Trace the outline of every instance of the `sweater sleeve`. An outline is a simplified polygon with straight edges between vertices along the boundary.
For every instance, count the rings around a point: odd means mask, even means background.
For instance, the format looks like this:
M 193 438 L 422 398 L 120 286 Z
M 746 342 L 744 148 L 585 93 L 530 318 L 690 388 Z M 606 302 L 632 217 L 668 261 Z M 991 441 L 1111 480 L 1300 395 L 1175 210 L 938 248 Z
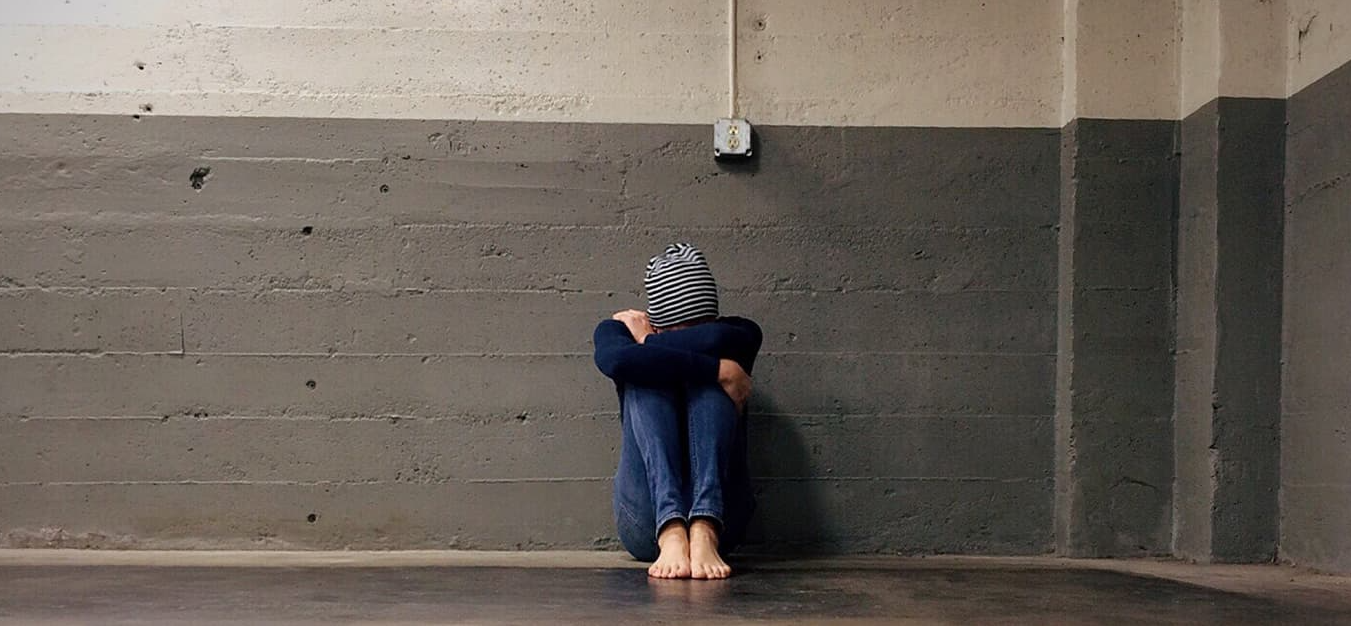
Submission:
M 748 319 L 729 317 L 712 322 L 700 324 L 683 329 L 654 334 L 647 337 L 645 344 L 649 346 L 656 346 L 698 353 L 722 359 L 732 359 L 738 361 L 749 373 L 748 361 L 753 361 L 761 343 L 761 333 L 758 325 Z
M 680 383 L 717 382 L 719 368 L 718 357 L 702 353 L 655 345 L 638 344 L 623 323 L 615 320 L 604 320 L 596 327 L 593 337 L 595 350 L 594 359 L 598 368 L 603 374 L 617 382 L 647 386 L 659 386 Z
M 738 340 L 732 343 L 733 351 L 729 357 L 739 362 L 743 368 L 748 374 L 752 373 L 754 364 L 763 342 L 763 332 L 759 325 L 750 319 L 738 317 L 727 317 L 720 321 L 736 329 Z

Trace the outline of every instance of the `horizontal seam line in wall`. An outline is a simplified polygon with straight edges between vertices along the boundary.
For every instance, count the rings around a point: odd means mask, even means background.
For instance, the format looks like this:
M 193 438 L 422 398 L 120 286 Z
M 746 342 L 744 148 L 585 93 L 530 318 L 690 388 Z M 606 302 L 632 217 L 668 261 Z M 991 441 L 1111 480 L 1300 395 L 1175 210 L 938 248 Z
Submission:
M 1118 425 L 1116 426 L 1135 424 L 1155 424 L 1174 423 L 1175 420 L 1171 412 L 1166 411 L 1158 412 L 1157 417 L 1142 418 L 1114 419 L 1116 418 L 1094 419 L 1088 418 L 1080 420 L 1076 424 L 1094 425 L 1103 424 Z
M 169 480 L 83 481 L 25 481 L 3 482 L 0 486 L 128 486 L 137 485 L 160 486 L 218 486 L 330 486 L 405 485 L 471 484 L 480 479 L 447 479 L 397 481 L 385 480 Z M 613 480 L 609 477 L 577 477 L 561 478 L 527 479 L 536 482 L 599 482 Z
M 365 223 L 336 222 L 328 231 L 407 230 L 500 230 L 516 232 L 566 232 L 575 231 L 628 233 L 659 232 L 702 233 L 811 232 L 830 231 L 848 233 L 853 232 L 874 234 L 881 233 L 929 232 L 946 233 L 985 233 L 1030 231 L 1037 232 L 1051 232 L 1055 224 L 1033 224 L 1018 226 L 895 226 L 836 224 L 802 224 L 796 225 L 752 224 L 732 226 L 696 226 L 619 224 L 603 225 L 581 224 L 533 224 L 504 222 L 398 223 L 381 219 L 373 219 Z M 138 214 L 118 214 L 135 218 L 128 220 L 103 219 L 88 222 L 88 214 L 40 214 L 27 217 L 0 217 L 0 225 L 19 226 L 76 225 L 90 231 L 115 227 L 120 229 L 144 227 L 162 228 L 180 223 L 184 225 L 198 225 L 209 220 L 200 215 Z M 301 216 L 278 219 L 232 214 L 217 214 L 209 217 L 226 217 L 236 220 L 230 224 L 219 224 L 226 231 L 263 230 L 286 231 L 302 221 Z
M 445 33 L 480 33 L 486 35 L 495 35 L 503 33 L 522 34 L 564 34 L 586 36 L 634 33 L 644 35 L 688 35 L 719 39 L 724 36 L 721 32 L 708 30 L 698 31 L 672 31 L 662 30 L 650 31 L 625 29 L 615 30 L 499 29 L 434 28 L 423 26 L 399 26 L 369 25 L 357 26 L 298 24 L 264 24 L 217 22 L 200 22 L 188 20 L 185 24 L 199 30 L 294 30 L 388 32 Z M 182 28 L 183 22 L 127 22 L 109 21 L 97 23 L 77 23 L 63 22 L 41 23 L 6 23 L 7 27 L 84 29 L 93 30 L 162 30 Z
M 139 421 L 167 423 L 206 421 L 232 421 L 354 422 L 454 421 L 495 425 L 527 420 L 544 421 L 566 419 L 605 418 L 619 418 L 618 411 L 551 413 L 534 413 L 519 411 L 504 411 L 500 413 L 468 415 L 430 415 L 426 416 L 391 414 L 361 415 L 356 416 L 342 415 L 335 416 L 316 414 L 238 414 L 196 415 L 192 414 L 148 415 L 44 415 L 0 416 L 0 421 L 7 419 L 18 421 Z M 526 420 L 519 418 L 524 412 Z
M 670 92 L 648 95 L 625 92 L 506 92 L 401 90 L 397 92 L 381 91 L 317 91 L 291 89 L 279 94 L 278 89 L 238 88 L 229 90 L 181 89 L 111 89 L 106 87 L 89 90 L 0 90 L 0 96 L 23 97 L 36 101 L 75 100 L 88 103 L 91 98 L 189 97 L 197 99 L 263 96 L 282 102 L 337 102 L 360 99 L 366 101 L 392 101 L 423 98 L 432 100 L 465 101 L 479 105 L 496 105 L 502 102 L 522 101 L 533 105 L 518 118 L 493 117 L 486 121 L 501 123 L 559 123 L 547 117 L 533 118 L 528 116 L 546 114 L 554 108 L 537 105 L 542 98 L 545 104 L 643 103 L 654 104 L 675 102 L 688 107 L 691 97 L 689 92 Z M 875 125 L 882 128 L 1010 130 L 1019 131 L 1040 131 L 1050 136 L 1058 130 L 1057 126 L 1022 123 L 1010 125 L 975 125 L 925 123 Z M 843 97 L 786 97 L 784 93 L 765 90 L 761 93 L 765 100 L 778 104 L 825 103 L 842 103 L 850 100 Z M 564 121 L 564 123 L 599 125 L 606 124 L 680 126 L 700 126 L 692 122 L 606 121 Z M 1042 100 L 1034 98 L 1001 98 L 994 101 L 999 104 L 1040 104 L 1044 114 L 1053 114 L 1055 107 Z M 849 124 L 832 125 L 824 123 L 802 124 L 763 124 L 762 127 L 869 128 L 856 120 Z M 207 117 L 183 113 L 111 113 L 101 110 L 93 115 L 122 117 L 139 114 L 142 118 L 163 117 Z M 1082 156 L 1078 160 L 1155 160 L 1164 158 L 1172 153 L 1162 153 L 1156 157 L 1140 157 Z M 336 115 L 324 119 L 392 119 L 367 115 Z M 987 98 L 948 98 L 949 102 L 985 102 Z M 37 111 L 12 110 L 6 113 L 20 115 L 44 115 Z M 481 118 L 448 118 L 444 121 L 477 121 Z M 391 118 L 422 121 L 426 118 L 407 116 Z M 717 94 L 719 88 L 711 88 L 698 95 Z M 266 118 L 292 118 L 305 116 L 270 115 Z M 78 111 L 48 114 L 79 115 Z M 878 39 L 895 40 L 894 35 Z
M 773 225 L 769 224 L 724 226 L 624 225 L 546 224 L 530 225 L 517 223 L 466 222 L 451 224 L 404 224 L 395 226 L 406 230 L 419 229 L 501 229 L 555 231 L 569 231 L 576 230 L 626 232 L 659 231 L 698 232 L 727 232 L 738 233 L 750 231 L 785 232 L 825 230 L 872 232 L 988 232 L 1037 231 L 1050 230 L 1052 225 L 1037 224 L 1021 226 L 889 226 L 841 224 L 835 225 L 818 224 L 806 225 Z
M 376 352 L 260 352 L 152 351 L 53 350 L 45 351 L 17 350 L 0 350 L 0 355 L 9 357 L 28 356 L 113 357 L 131 356 L 214 357 L 283 358 L 357 358 L 361 359 L 380 358 L 506 358 L 558 357 L 575 358 L 594 356 L 592 352 L 479 352 L 438 353 Z M 848 357 L 884 356 L 981 356 L 1014 358 L 1055 357 L 1057 352 L 907 351 L 765 351 L 760 353 L 759 357 L 790 356 L 825 356 Z
M 561 295 L 640 295 L 639 291 L 552 288 L 522 289 L 384 287 L 365 289 L 349 286 L 339 289 L 321 288 L 279 287 L 252 288 L 244 287 L 127 286 L 31 285 L 0 287 L 0 295 L 15 293 L 52 293 L 93 294 L 103 292 L 126 292 L 176 294 L 209 294 L 249 295 L 266 294 L 377 295 L 386 296 L 436 294 L 538 294 Z M 845 295 L 868 294 L 886 295 L 909 294 L 929 294 L 942 296 L 964 294 L 1057 294 L 1058 289 L 966 288 L 954 291 L 927 289 L 864 288 L 858 289 L 807 289 L 795 288 L 767 290 L 724 288 L 719 291 L 725 297 L 792 295 Z
M 376 156 L 322 157 L 287 156 L 244 156 L 216 155 L 184 153 L 181 158 L 187 158 L 209 161 L 250 163 L 257 162 L 311 163 L 320 164 L 389 164 L 426 162 L 465 165 L 478 165 L 506 167 L 520 167 L 516 164 L 545 165 L 569 165 L 573 164 L 596 165 L 614 165 L 617 161 L 594 158 L 582 158 L 540 161 L 534 161 L 527 159 L 505 159 L 493 160 L 468 158 L 468 155 L 458 158 L 454 155 L 438 157 L 416 156 L 408 155 L 409 159 L 391 157 L 399 151 L 392 151 L 390 155 Z M 588 188 L 558 187 L 550 186 L 549 189 L 612 191 L 618 191 L 620 187 Z M 142 160 L 134 157 L 121 157 L 112 155 L 92 157 L 99 159 L 116 159 Z M 453 182 L 449 181 L 421 179 L 425 182 Z M 54 157 L 34 157 L 34 160 L 48 160 Z M 620 175 L 620 170 L 613 170 L 613 174 Z M 466 186 L 478 187 L 481 185 L 467 184 Z M 175 155 L 165 154 L 171 157 Z
M 1014 483 L 1031 482 L 1048 482 L 1053 479 L 1025 477 L 1015 478 L 976 476 L 752 476 L 752 480 L 759 482 L 1002 482 Z M 487 478 L 465 479 L 469 483 L 513 483 L 585 481 L 613 480 L 609 477 L 583 478 L 571 478 L 528 477 L 524 478 Z
M 521 411 L 504 411 L 499 413 L 471 415 L 424 415 L 381 414 L 364 416 L 339 416 L 283 414 L 197 415 L 187 414 L 151 415 L 0 415 L 0 421 L 122 421 L 174 423 L 180 422 L 219 421 L 370 422 L 439 421 L 481 423 L 486 426 L 506 424 L 520 419 Z M 764 419 L 834 419 L 857 420 L 922 420 L 973 419 L 1046 420 L 1055 418 L 1053 413 L 1035 414 L 973 413 L 793 413 L 756 411 L 753 404 L 748 419 L 753 421 Z M 528 413 L 525 421 L 549 421 L 598 418 L 619 418 L 618 411 L 596 411 L 598 412 Z
M 1140 163 L 1174 160 L 1178 155 L 1175 149 L 1170 146 L 1163 146 L 1161 142 L 1155 142 L 1157 151 L 1133 150 L 1118 153 L 1091 147 L 1086 148 L 1080 147 L 1075 154 L 1075 161 L 1100 161 Z M 1163 124 L 1177 124 L 1179 120 L 1144 120 L 1142 121 L 1157 122 Z M 1136 122 L 1143 120 L 1102 120 L 1107 121 Z
M 1095 286 L 1073 286 L 1072 291 L 1084 292 L 1172 292 L 1174 288 L 1167 286 L 1150 286 L 1146 287 L 1138 286 L 1121 286 L 1097 285 Z
M 1076 225 L 1076 229 L 1081 230 L 1085 230 L 1090 226 L 1137 226 L 1160 227 L 1171 225 L 1171 217 L 1167 215 L 1161 215 L 1158 219 L 1152 220 L 1121 220 L 1099 219 L 1082 219 L 1077 221 Z
M 1055 136 L 1062 131 L 1063 125 L 1051 123 L 1044 125 L 1024 124 L 1006 125 L 914 124 L 868 124 L 859 122 L 831 124 L 827 122 L 801 123 L 786 122 L 759 124 L 760 127 L 795 129 L 828 129 L 834 131 L 874 132 L 878 129 L 898 128 L 910 130 L 995 131 L 1035 132 L 1044 136 Z M 451 117 L 434 120 L 449 125 L 464 123 L 497 124 L 514 126 L 571 124 L 585 126 L 670 127 L 702 129 L 707 126 L 701 122 L 679 121 L 617 120 L 562 120 L 526 117 L 521 119 L 469 117 Z M 18 117 L 57 116 L 67 118 L 126 118 L 127 112 L 81 111 L 55 113 L 27 110 L 0 111 L 0 117 Z M 132 96 L 159 95 L 219 96 L 240 93 L 276 95 L 274 91 L 230 92 L 186 91 L 182 92 L 102 91 L 96 95 Z M 338 122 L 369 121 L 388 121 L 427 122 L 426 117 L 400 116 L 390 117 L 356 116 L 339 114 L 322 119 Z M 53 96 L 68 99 L 85 99 L 85 93 L 65 91 L 11 92 L 0 91 L 0 96 L 26 95 L 31 94 L 41 97 Z M 266 114 L 268 115 L 226 116 L 261 120 L 309 120 L 315 116 Z M 143 114 L 142 118 L 155 118 L 223 117 L 217 115 L 168 114 Z M 663 100 L 680 99 L 674 96 L 658 96 L 649 98 L 625 97 L 624 100 Z M 383 95 L 379 93 L 339 94 L 340 95 L 368 97 Z M 447 95 L 453 97 L 463 94 L 415 93 L 411 95 Z M 620 99 L 612 94 L 600 94 L 601 99 Z M 151 156 L 174 156 L 176 153 L 156 153 Z M 523 94 L 505 94 L 519 96 Z
M 960 418 L 983 419 L 1054 419 L 1054 413 L 1037 414 L 1033 413 L 935 413 L 931 412 L 919 413 L 810 413 L 788 412 L 758 412 L 751 410 L 750 419 L 763 418 L 814 419 L 823 418 L 856 419 L 941 419 Z
M 328 484 L 337 487 L 375 485 L 503 484 L 576 483 L 608 483 L 614 479 L 610 476 L 591 476 L 559 477 L 539 476 L 513 479 L 376 480 L 88 480 L 12 481 L 0 483 L 0 487 L 115 487 L 119 485 L 149 485 L 153 487 L 166 487 L 198 485 L 238 485 L 242 487 L 323 487 Z M 750 479 L 762 483 L 1050 483 L 1051 479 L 1039 479 L 1035 477 L 1021 477 L 1014 479 L 992 476 L 754 476 Z
M 100 88 L 96 90 L 30 90 L 20 91 L 0 90 L 0 95 L 39 97 L 52 97 L 83 100 L 90 96 L 157 96 L 228 97 L 265 95 L 277 99 L 329 101 L 356 98 L 390 100 L 426 97 L 453 99 L 481 99 L 487 103 L 517 98 L 527 100 L 542 98 L 552 102 L 571 100 L 579 102 L 609 101 L 628 101 L 647 102 L 673 100 L 685 101 L 689 99 L 687 94 L 674 93 L 653 95 L 637 95 L 624 92 L 572 93 L 445 91 L 331 91 L 287 90 L 280 99 L 276 89 L 242 88 L 226 90 L 186 89 L 159 89 L 141 90 Z M 205 117 L 209 116 L 168 114 L 163 117 Z M 353 118 L 334 117 L 325 119 L 387 119 L 366 117 Z M 473 118 L 451 118 L 443 121 L 473 121 Z M 124 117 L 129 114 L 101 113 L 96 115 Z M 11 111 L 16 114 L 43 115 L 37 112 Z M 142 114 L 143 118 L 155 117 L 157 114 Z M 288 118 L 293 116 L 266 116 Z M 510 121 L 494 119 L 490 121 Z
M 253 163 L 257 162 L 310 163 L 323 165 L 346 164 L 394 165 L 398 163 L 440 163 L 471 166 L 477 165 L 520 168 L 518 164 L 539 165 L 617 165 L 618 161 L 599 158 L 575 158 L 548 160 L 475 158 L 471 155 L 413 156 L 404 151 L 408 158 L 393 157 L 401 151 L 392 151 L 385 155 L 312 157 L 279 155 L 269 156 L 219 155 L 186 150 L 181 152 L 170 152 L 136 153 L 137 157 L 114 154 L 82 154 L 64 159 L 59 153 L 43 154 L 10 154 L 0 155 L 0 162 L 32 161 L 45 162 L 56 160 L 67 162 L 72 159 L 100 161 L 131 161 L 142 162 L 148 159 L 186 159 L 215 162 Z M 54 187 L 44 186 L 30 191 L 93 189 L 98 187 Z M 605 168 L 604 172 L 619 175 L 621 170 Z M 593 189 L 619 191 L 619 186 Z M 562 189 L 577 190 L 586 188 L 561 187 Z M 466 183 L 466 186 L 477 187 L 481 185 Z M 429 182 L 450 182 L 454 181 L 432 180 Z M 550 185 L 549 189 L 561 188 Z M 30 190 L 22 187 L 17 190 Z

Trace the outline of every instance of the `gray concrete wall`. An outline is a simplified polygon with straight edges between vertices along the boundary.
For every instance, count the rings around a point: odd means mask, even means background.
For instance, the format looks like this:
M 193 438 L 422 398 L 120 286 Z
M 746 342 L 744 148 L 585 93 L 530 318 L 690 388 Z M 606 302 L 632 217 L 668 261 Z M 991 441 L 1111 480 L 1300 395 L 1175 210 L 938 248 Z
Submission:
M 1173 550 L 1181 556 L 1204 561 L 1211 554 L 1214 500 L 1213 425 L 1216 399 L 1214 386 L 1217 321 L 1216 304 L 1219 116 L 1217 98 L 1184 118 L 1180 125 L 1180 170 L 1177 271 L 1174 413 L 1175 431 L 1175 461 Z
M 1123 556 L 1168 553 L 1171 524 L 1172 447 L 1172 415 L 1173 364 L 1172 355 L 1173 227 L 1177 202 L 1176 122 L 1078 119 L 1064 129 L 1062 138 L 1059 270 L 1059 333 L 1056 390 L 1056 536 L 1058 552 L 1073 556 Z
M 1038 129 L 762 127 L 760 160 L 745 166 L 719 166 L 709 157 L 706 126 L 41 115 L 0 115 L 6 153 L 0 166 L 0 532 L 9 546 L 518 548 L 615 546 L 608 496 L 619 436 L 613 390 L 589 361 L 591 326 L 613 310 L 638 305 L 642 263 L 666 242 L 687 238 L 706 249 L 724 290 L 725 310 L 760 320 L 767 334 L 752 408 L 753 462 L 762 503 L 753 550 L 1039 553 L 1050 549 L 1058 132 Z M 209 167 L 197 190 L 192 174 Z
M 1213 440 L 1219 453 L 1216 462 L 1214 561 L 1269 562 L 1276 554 L 1278 512 L 1281 304 L 1285 102 L 1281 100 L 1220 98 L 1220 136 L 1218 164 L 1217 283 L 1217 340 Z
M 1351 397 L 1351 388 L 1346 383 L 1346 373 L 1351 366 L 1351 328 L 1347 322 L 1351 298 L 1351 211 L 1351 124 L 1347 103 L 1351 101 L 1351 67 L 1350 63 L 1307 86 L 1289 99 L 1286 144 L 1285 212 L 1284 353 L 1281 435 L 1281 499 L 1280 557 L 1295 564 L 1351 573 Z M 1323 43 L 1313 37 L 1309 44 Z
M 1179 216 L 1175 417 L 1176 468 L 1174 549 L 1180 556 L 1207 561 L 1269 561 L 1275 556 L 1278 520 L 1281 289 L 1285 104 L 1283 100 L 1219 97 L 1182 121 L 1181 212 Z
M 1349 3 L 1338 0 L 1049 0 L 925 2 L 748 0 L 739 5 L 739 95 L 727 101 L 723 5 L 615 0 L 542 6 L 414 3 L 350 6 L 315 0 L 74 2 L 28 5 L 1 18 L 0 106 L 0 541 L 7 545 L 326 547 L 615 547 L 606 498 L 617 445 L 613 392 L 589 364 L 588 330 L 598 317 L 638 303 L 640 263 L 667 241 L 689 238 L 707 249 L 725 289 L 726 309 L 759 319 L 768 331 L 752 425 L 763 503 L 754 549 L 1179 555 L 1200 560 L 1269 560 L 1279 486 L 1281 557 L 1294 562 L 1348 571 L 1345 423 L 1339 371 L 1344 197 Z M 721 167 L 709 160 L 707 122 L 732 106 L 759 124 L 763 146 L 755 163 Z M 345 59 L 343 63 L 294 65 L 293 58 Z

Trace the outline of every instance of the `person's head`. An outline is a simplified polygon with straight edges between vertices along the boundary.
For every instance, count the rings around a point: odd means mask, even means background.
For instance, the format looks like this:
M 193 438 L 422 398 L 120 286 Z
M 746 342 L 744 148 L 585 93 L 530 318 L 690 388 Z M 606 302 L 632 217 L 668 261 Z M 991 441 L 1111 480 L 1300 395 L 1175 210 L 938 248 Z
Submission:
M 677 243 L 668 246 L 662 253 L 652 258 L 647 265 L 644 281 L 648 304 L 648 314 L 653 328 L 659 332 L 683 327 L 716 319 L 719 314 L 717 285 L 703 253 L 692 245 L 685 243 Z

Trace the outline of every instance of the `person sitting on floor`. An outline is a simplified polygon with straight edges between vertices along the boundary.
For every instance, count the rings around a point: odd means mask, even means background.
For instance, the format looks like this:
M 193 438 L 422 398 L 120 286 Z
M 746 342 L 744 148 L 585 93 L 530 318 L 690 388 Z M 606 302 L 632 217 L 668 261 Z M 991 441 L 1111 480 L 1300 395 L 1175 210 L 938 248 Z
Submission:
M 619 539 L 634 558 L 653 562 L 647 573 L 658 578 L 726 578 L 732 573 L 724 558 L 742 539 L 755 506 L 748 469 L 745 406 L 751 390 L 750 374 L 763 337 L 756 322 L 740 317 L 719 317 L 718 288 L 703 254 L 691 244 L 672 244 L 647 264 L 644 281 L 648 311 L 624 310 L 601 322 L 594 332 L 595 362 L 601 372 L 615 382 L 620 402 L 622 445 L 614 484 L 613 505 Z

